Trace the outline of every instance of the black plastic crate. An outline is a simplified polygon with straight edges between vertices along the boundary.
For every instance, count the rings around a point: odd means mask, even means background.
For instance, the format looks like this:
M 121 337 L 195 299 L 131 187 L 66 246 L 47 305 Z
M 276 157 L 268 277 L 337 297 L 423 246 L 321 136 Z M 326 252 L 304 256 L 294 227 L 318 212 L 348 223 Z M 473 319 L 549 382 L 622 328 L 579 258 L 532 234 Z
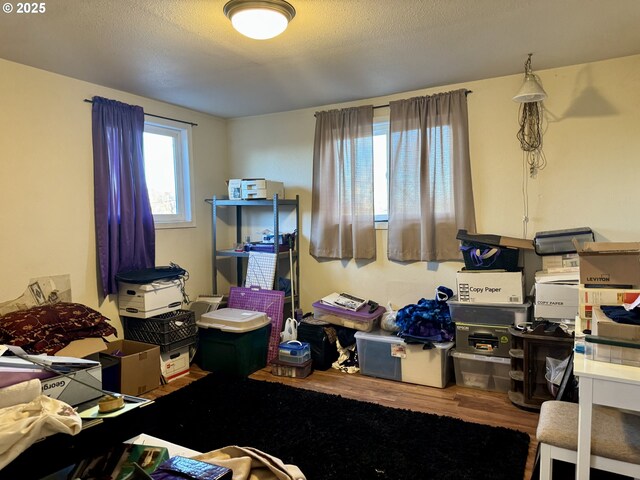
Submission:
M 160 346 L 163 352 L 171 350 L 196 343 L 197 337 L 197 326 L 195 320 L 195 313 L 188 310 L 177 310 L 152 317 L 144 319 L 132 317 L 122 317 L 125 337 L 127 339 L 153 344 Z

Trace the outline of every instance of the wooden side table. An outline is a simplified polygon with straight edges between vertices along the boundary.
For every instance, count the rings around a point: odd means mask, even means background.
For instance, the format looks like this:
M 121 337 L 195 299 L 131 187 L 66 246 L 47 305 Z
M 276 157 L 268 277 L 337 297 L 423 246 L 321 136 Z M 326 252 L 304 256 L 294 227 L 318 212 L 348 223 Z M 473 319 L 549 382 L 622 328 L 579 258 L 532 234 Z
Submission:
M 527 332 L 514 328 L 510 329 L 512 340 L 512 347 L 510 351 L 511 363 L 510 377 L 512 387 L 508 393 L 509 399 L 517 406 L 528 409 L 539 410 L 542 402 L 556 398 L 549 390 L 548 384 L 545 378 L 547 357 L 562 360 L 570 356 L 573 348 L 574 339 L 573 335 L 568 334 L 559 327 L 547 332 L 543 324 L 531 331 Z

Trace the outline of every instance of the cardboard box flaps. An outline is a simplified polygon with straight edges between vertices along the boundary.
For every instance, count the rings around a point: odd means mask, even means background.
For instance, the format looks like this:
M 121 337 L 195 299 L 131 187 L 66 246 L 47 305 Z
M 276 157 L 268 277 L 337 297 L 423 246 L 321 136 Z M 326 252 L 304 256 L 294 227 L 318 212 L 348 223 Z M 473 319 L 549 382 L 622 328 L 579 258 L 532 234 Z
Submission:
M 595 285 L 614 286 L 621 285 L 636 286 L 640 285 L 640 242 L 586 242 L 581 246 L 576 243 L 576 247 L 580 260 L 580 283 L 587 285 Z
M 492 234 L 471 234 L 467 233 L 467 230 L 459 229 L 456 238 L 463 241 L 478 243 L 499 247 L 518 248 L 528 250 L 534 250 L 533 240 L 503 236 Z
M 592 325 L 592 331 L 593 335 L 604 337 L 621 339 L 635 341 L 640 341 L 640 325 L 623 324 L 618 323 L 606 316 L 606 315 L 599 306 L 593 308 Z
M 148 344 L 131 340 L 117 340 L 109 343 L 105 352 L 101 352 L 100 355 L 106 355 L 118 360 L 120 364 L 120 393 L 137 396 L 157 388 L 160 384 L 160 377 L 161 373 L 160 362 L 160 347 L 157 345 Z
M 107 349 L 107 344 L 103 338 L 84 338 L 79 340 L 75 340 L 68 344 L 68 345 L 54 354 L 57 356 L 71 357 L 80 358 L 84 358 L 90 355 L 104 351 Z

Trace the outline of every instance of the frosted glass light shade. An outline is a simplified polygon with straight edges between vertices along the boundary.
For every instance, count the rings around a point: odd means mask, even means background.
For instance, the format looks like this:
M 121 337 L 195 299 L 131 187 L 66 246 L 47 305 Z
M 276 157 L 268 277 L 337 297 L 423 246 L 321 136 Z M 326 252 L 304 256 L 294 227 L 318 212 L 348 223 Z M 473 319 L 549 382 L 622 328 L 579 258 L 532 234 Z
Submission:
M 533 73 L 526 73 L 524 81 L 518 93 L 513 98 L 514 101 L 521 103 L 538 102 L 546 99 L 547 95 L 542 87 Z
M 250 38 L 261 40 L 272 38 L 282 33 L 287 27 L 289 22 L 295 15 L 295 9 L 290 4 L 283 0 L 231 0 L 225 5 L 224 10 L 225 15 L 230 19 L 233 26 L 240 33 Z

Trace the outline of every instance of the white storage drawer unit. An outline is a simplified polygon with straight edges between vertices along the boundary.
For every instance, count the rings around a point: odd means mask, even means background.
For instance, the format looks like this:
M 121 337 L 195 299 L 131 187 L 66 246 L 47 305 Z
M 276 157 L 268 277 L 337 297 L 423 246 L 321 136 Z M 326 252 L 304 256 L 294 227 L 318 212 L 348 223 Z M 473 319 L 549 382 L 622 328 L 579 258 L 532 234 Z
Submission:
M 422 344 L 407 344 L 404 340 L 392 333 L 377 329 L 370 332 L 357 331 L 355 335 L 361 373 L 365 375 L 440 388 L 444 388 L 448 382 L 450 374 L 448 350 L 453 346 L 453 342 L 435 344 L 434 348 L 428 349 Z

